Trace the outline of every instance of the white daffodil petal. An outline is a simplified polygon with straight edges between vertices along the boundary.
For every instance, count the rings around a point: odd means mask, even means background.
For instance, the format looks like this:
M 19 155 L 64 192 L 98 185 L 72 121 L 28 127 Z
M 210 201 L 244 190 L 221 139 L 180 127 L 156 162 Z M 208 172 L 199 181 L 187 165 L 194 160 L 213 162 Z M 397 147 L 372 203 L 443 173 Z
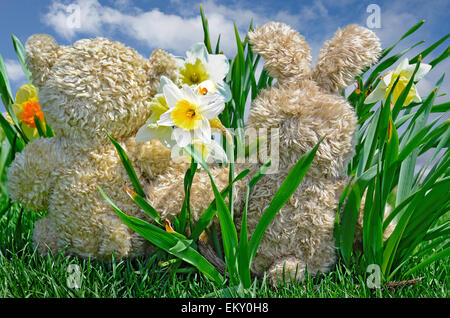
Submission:
M 413 74 L 415 69 L 415 65 L 409 65 L 409 66 L 401 71 L 401 73 L 397 74 L 408 79 L 409 80 Z
M 195 93 L 195 92 L 191 87 L 187 85 L 183 85 L 183 86 L 181 89 L 182 95 L 183 93 L 183 98 L 181 99 L 185 99 L 194 104 L 198 104 L 199 102 L 199 95 Z
M 205 118 L 209 119 L 213 119 L 217 117 L 223 110 L 225 108 L 225 104 L 222 96 L 217 94 L 213 94 L 215 95 L 204 96 L 205 102 L 207 102 L 200 107 L 200 111 Z
M 208 73 L 213 81 L 217 82 L 221 82 L 227 76 L 229 69 L 229 65 L 228 60 L 225 55 L 221 54 L 216 54 L 218 55 L 209 55 L 209 60 L 207 65 L 207 69 Z
M 171 116 L 173 109 L 174 108 L 171 108 L 160 116 L 160 118 L 157 122 L 158 125 L 163 126 L 174 126 L 174 123 Z
M 198 58 L 203 63 L 207 63 L 208 61 L 208 52 L 203 42 L 198 42 L 190 47 L 188 51 L 186 53 L 186 60 L 190 62 L 195 62 Z
M 392 75 L 393 75 L 392 71 L 388 71 L 385 75 L 383 75 L 382 79 L 378 85 L 377 88 L 380 87 L 380 88 L 385 89 L 388 87 L 392 79 Z M 381 84 L 381 87 L 380 86 Z
M 164 86 L 169 84 L 173 82 L 170 79 L 163 75 L 164 76 L 161 76 L 160 80 L 160 84 L 157 91 L 158 94 L 163 94 L 163 89 L 162 89 Z
M 164 126 L 159 126 L 153 124 L 149 125 L 145 125 L 140 128 L 137 133 L 136 138 L 136 142 L 145 142 L 154 139 L 159 139 L 165 146 L 170 147 L 172 143 L 171 144 L 171 140 L 172 128 Z
M 169 79 L 166 80 L 168 80 L 162 88 L 165 98 L 166 98 L 166 102 L 169 108 L 173 108 L 175 106 L 176 102 L 182 99 L 183 99 L 183 95 L 180 89 Z
M 173 131 L 172 136 L 172 140 L 174 140 L 179 147 L 184 147 L 191 143 L 192 137 L 192 135 L 190 131 L 185 130 L 182 128 L 176 127 Z
M 219 94 L 224 97 L 224 102 L 227 102 L 231 100 L 232 96 L 231 91 L 229 87 L 225 82 L 221 81 L 216 84 L 216 89 Z
M 194 138 L 198 138 L 201 141 L 207 144 L 211 143 L 211 129 L 209 121 L 206 117 L 203 116 L 201 120 L 201 124 L 200 124 L 199 128 L 195 129 L 194 132 Z
M 412 90 L 415 92 L 415 95 L 413 99 L 412 98 L 412 102 L 420 103 L 422 100 L 417 89 L 413 83 L 413 85 L 411 89 Z M 406 104 L 405 106 L 407 106 Z
M 380 85 L 381 83 L 381 81 L 374 91 L 371 92 L 366 98 L 364 102 L 365 104 L 369 104 L 374 103 L 378 101 L 383 100 L 385 96 L 385 88 Z
M 213 141 L 208 145 L 207 144 L 209 155 L 210 155 L 209 158 L 210 158 L 217 162 L 223 163 L 227 163 L 228 161 L 227 155 L 226 154 L 222 147 L 217 143 L 218 142 Z
M 399 64 L 396 69 L 394 73 L 395 73 L 399 74 L 402 70 L 406 70 L 407 69 L 409 65 L 409 61 L 408 58 L 404 58 Z
M 431 70 L 432 66 L 428 64 L 420 64 L 419 68 L 414 78 L 415 81 L 419 81 L 420 80 Z

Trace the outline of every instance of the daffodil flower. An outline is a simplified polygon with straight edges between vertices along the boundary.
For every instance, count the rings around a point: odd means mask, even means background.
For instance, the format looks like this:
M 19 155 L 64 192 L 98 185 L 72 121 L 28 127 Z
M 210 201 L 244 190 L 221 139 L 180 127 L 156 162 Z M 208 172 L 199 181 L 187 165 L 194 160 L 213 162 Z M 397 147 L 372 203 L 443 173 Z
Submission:
M 402 92 L 406 87 L 412 76 L 416 67 L 416 64 L 410 65 L 408 59 L 404 58 L 394 71 L 391 70 L 384 74 L 375 90 L 364 100 L 366 104 L 374 103 L 380 100 L 385 100 L 397 79 L 399 78 L 398 82 L 393 92 L 392 97 L 393 104 L 395 104 Z M 413 83 L 404 103 L 404 107 L 408 105 L 412 102 L 422 102 L 416 87 Z M 422 79 L 431 69 L 431 65 L 425 64 L 420 64 L 419 68 L 414 78 L 416 82 Z
M 198 139 L 194 139 L 191 143 L 196 150 L 202 155 L 206 162 L 212 162 L 227 163 L 228 158 L 225 152 L 221 146 L 216 142 L 212 139 L 209 143 L 205 143 Z M 178 145 L 175 145 L 172 149 L 171 155 L 174 160 L 189 162 L 191 161 L 191 157 L 186 151 L 186 150 Z
M 157 122 L 162 114 L 169 110 L 163 93 L 158 93 L 152 100 L 149 107 L 152 112 L 151 115 L 145 124 L 138 131 L 136 137 L 136 142 L 143 142 L 148 141 L 154 139 L 159 139 L 162 144 L 169 148 L 173 146 L 173 142 L 171 138 L 173 130 L 172 127 L 162 126 L 158 125 Z
M 228 86 L 224 81 L 224 79 L 228 73 L 229 69 L 229 65 L 228 60 L 224 54 L 209 54 L 204 44 L 200 42 L 193 45 L 186 53 L 186 59 L 179 58 L 180 67 L 179 72 L 180 74 L 179 79 L 180 85 L 196 86 L 202 83 L 207 83 L 207 85 L 214 84 L 214 91 L 223 96 L 225 102 L 228 102 L 231 98 L 231 92 Z
M 38 93 L 36 88 L 31 84 L 26 84 L 21 86 L 16 94 L 15 103 L 12 105 L 14 113 L 18 120 L 21 126 L 23 131 L 28 139 L 32 140 L 39 137 L 34 118 L 36 115 L 42 122 L 44 119 L 44 114 L 41 110 L 38 101 Z
M 195 138 L 207 144 L 211 142 L 211 126 L 209 120 L 215 119 L 222 111 L 225 106 L 224 100 L 222 96 L 217 94 L 211 94 L 203 95 L 195 93 L 195 88 L 185 85 L 180 89 L 172 82 L 169 79 L 162 89 L 165 99 L 169 108 L 166 112 L 162 114 L 157 122 L 158 126 L 174 127 L 172 137 L 178 146 L 184 147 L 192 142 Z

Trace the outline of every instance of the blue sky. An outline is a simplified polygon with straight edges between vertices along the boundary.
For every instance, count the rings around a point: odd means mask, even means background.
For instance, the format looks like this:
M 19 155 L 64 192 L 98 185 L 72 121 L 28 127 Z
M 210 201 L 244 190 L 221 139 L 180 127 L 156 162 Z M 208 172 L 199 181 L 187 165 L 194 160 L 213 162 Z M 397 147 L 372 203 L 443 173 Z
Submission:
M 102 36 L 122 42 L 136 49 L 144 56 L 148 57 L 154 48 L 163 48 L 177 55 L 183 55 L 184 51 L 194 42 L 201 41 L 203 37 L 199 13 L 200 1 L 186 0 L 169 0 L 163 1 L 139 0 L 2 0 L 0 16 L 0 52 L 5 60 L 14 93 L 25 80 L 15 55 L 11 40 L 11 34 L 15 34 L 24 43 L 29 36 L 35 33 L 49 33 L 62 45 L 68 45 L 81 38 Z M 366 1 L 356 0 L 282 1 L 254 0 L 229 1 L 207 0 L 202 2 L 209 21 L 213 39 L 220 33 L 224 52 L 230 56 L 235 54 L 234 45 L 233 22 L 237 25 L 243 35 L 252 17 L 255 24 L 259 25 L 271 20 L 284 22 L 289 24 L 305 36 L 311 47 L 313 58 L 317 56 L 323 42 L 331 37 L 337 29 L 351 23 L 357 23 L 366 26 L 370 15 L 367 11 L 369 4 L 377 4 L 380 9 L 381 27 L 373 29 L 381 39 L 384 47 L 391 44 L 413 25 L 423 19 L 427 21 L 419 31 L 397 48 L 399 50 L 421 40 L 427 42 L 407 56 L 413 57 L 419 51 L 448 33 L 450 23 L 448 17 L 450 10 L 450 1 L 446 0 L 419 1 L 415 0 Z M 425 93 L 430 90 L 443 71 L 449 69 L 450 64 L 447 60 L 435 71 L 430 72 L 419 84 L 419 90 Z M 426 58 L 424 62 L 430 61 L 448 46 L 448 40 L 437 52 Z M 448 79 L 443 86 L 443 91 L 447 92 L 450 87 Z

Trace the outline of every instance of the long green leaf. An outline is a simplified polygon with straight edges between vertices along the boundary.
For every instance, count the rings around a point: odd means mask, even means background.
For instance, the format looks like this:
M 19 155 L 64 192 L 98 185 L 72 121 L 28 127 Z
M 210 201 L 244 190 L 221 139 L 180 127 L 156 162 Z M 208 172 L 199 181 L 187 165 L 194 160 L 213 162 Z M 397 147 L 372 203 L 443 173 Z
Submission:
M 222 237 L 226 262 L 229 273 L 230 279 L 232 283 L 238 283 L 239 278 L 238 269 L 237 251 L 238 239 L 236 228 L 232 220 L 230 212 L 222 196 L 218 190 L 210 173 L 209 168 L 201 154 L 193 147 L 183 147 L 189 155 L 207 171 L 211 182 L 211 185 L 213 189 L 216 202 L 216 206 L 222 233 Z
M 202 215 L 195 226 L 190 237 L 192 239 L 195 241 L 198 239 L 201 234 L 211 222 L 216 213 L 216 203 L 215 198 Z M 251 171 L 247 169 L 243 171 L 233 180 L 233 184 L 238 181 L 244 178 L 244 177 Z M 220 193 L 224 199 L 228 194 L 230 189 L 230 184 Z
M 108 132 L 106 132 L 106 133 L 108 137 L 115 147 L 125 169 L 134 187 L 136 192 L 142 197 L 145 197 L 145 194 L 141 185 L 138 179 L 135 171 L 128 156 L 125 151 L 115 139 L 110 136 Z
M 206 276 L 220 286 L 224 282 L 223 278 L 211 263 L 210 263 L 200 254 L 180 238 L 163 230 L 156 226 L 139 219 L 127 215 L 120 210 L 109 198 L 99 186 L 100 192 L 104 198 L 112 207 L 123 222 L 134 231 L 142 236 L 156 246 L 196 267 Z
M 17 56 L 20 62 L 23 71 L 27 78 L 29 83 L 32 83 L 31 74 L 26 65 L 26 56 L 25 49 L 23 45 L 19 39 L 13 34 L 12 37 L 13 45 Z
M 439 56 L 433 60 L 429 63 L 432 67 L 432 68 L 436 67 L 436 65 L 445 60 L 450 54 L 450 47 L 447 47 L 445 51 Z
M 402 37 L 391 46 L 383 50 L 383 51 L 381 55 L 380 60 L 390 52 L 399 42 L 407 37 L 416 31 L 422 26 L 425 21 L 426 20 L 421 20 L 423 21 L 420 21 L 415 25 L 408 30 Z
M 397 61 L 404 55 L 409 51 L 418 45 L 424 42 L 425 41 L 421 41 L 419 42 L 418 42 L 412 46 L 392 56 L 380 63 L 374 70 L 366 81 L 364 85 L 364 87 L 369 87 L 369 86 L 379 74 L 395 63 Z
M 238 268 L 242 284 L 243 284 L 244 288 L 249 288 L 251 284 L 251 277 L 250 273 L 251 261 L 249 255 L 248 231 L 247 226 L 247 219 L 248 203 L 250 192 L 260 179 L 266 174 L 270 167 L 271 162 L 270 160 L 259 168 L 255 175 L 253 176 L 248 185 L 246 191 L 244 210 L 243 209 L 241 226 L 240 239 L 238 248 L 239 256 Z
M 9 81 L 6 68 L 2 55 L 0 53 L 0 92 L 2 100 L 6 109 L 9 111 L 7 107 L 15 102 L 14 101 L 14 100 Z
M 127 187 L 126 186 L 126 191 L 127 193 L 131 198 L 148 216 L 156 222 L 161 225 L 161 217 L 157 211 L 147 202 L 147 200 Z
M 437 41 L 429 47 L 418 54 L 413 58 L 410 60 L 410 64 L 412 64 L 416 63 L 419 59 L 419 57 L 424 58 L 433 51 L 441 44 L 450 37 L 450 34 L 448 34 L 446 35 Z
M 202 5 L 200 3 L 200 12 L 204 34 L 204 43 L 206 47 L 209 54 L 212 54 L 211 42 L 209 32 L 208 21 L 204 14 Z
M 414 189 L 413 183 L 414 179 L 414 172 L 419 149 L 416 149 L 404 159 L 401 165 L 398 185 L 398 189 L 396 201 L 397 205 L 403 201 Z M 423 104 L 416 113 L 407 129 L 402 143 L 408 143 L 420 130 L 424 128 L 427 123 L 431 109 L 437 91 L 444 78 L 442 77 L 437 83 L 435 88 L 423 103 Z

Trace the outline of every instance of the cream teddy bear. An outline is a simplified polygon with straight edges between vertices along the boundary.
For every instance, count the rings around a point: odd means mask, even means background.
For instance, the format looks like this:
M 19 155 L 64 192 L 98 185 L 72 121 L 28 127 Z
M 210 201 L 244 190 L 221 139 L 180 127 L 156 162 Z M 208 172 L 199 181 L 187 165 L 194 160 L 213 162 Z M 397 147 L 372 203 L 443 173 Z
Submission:
M 312 67 L 309 47 L 302 36 L 285 24 L 271 22 L 249 33 L 249 38 L 253 51 L 263 56 L 268 73 L 277 79 L 276 84 L 260 92 L 252 106 L 246 129 L 279 128 L 279 168 L 277 173 L 265 175 L 256 185 L 250 195 L 248 210 L 248 227 L 251 234 L 274 195 L 294 164 L 324 136 L 313 162 L 301 184 L 287 203 L 277 214 L 265 233 L 252 266 L 253 272 L 260 276 L 266 271 L 273 282 L 284 278 L 288 282 L 290 278 L 303 279 L 306 270 L 312 275 L 330 270 L 336 260 L 336 254 L 333 229 L 340 193 L 347 184 L 346 167 L 354 152 L 353 136 L 357 126 L 357 118 L 351 105 L 339 94 L 341 89 L 347 87 L 362 70 L 376 62 L 381 51 L 379 39 L 371 30 L 355 25 L 350 25 L 336 32 L 333 39 L 325 43 L 320 52 L 316 66 Z
M 33 84 L 39 89 L 39 99 L 48 122 L 55 132 L 56 137 L 46 139 L 40 138 L 27 145 L 23 151 L 16 156 L 8 171 L 8 186 L 12 200 L 20 202 L 28 209 L 48 212 L 45 217 L 36 222 L 32 238 L 40 253 L 55 252 L 67 247 L 66 253 L 85 257 L 110 258 L 113 253 L 118 258 L 145 253 L 149 245 L 143 238 L 129 229 L 119 218 L 100 194 L 97 187 L 101 186 L 107 195 L 122 209 L 132 216 L 146 218 L 144 214 L 127 195 L 124 189 L 124 185 L 132 186 L 114 147 L 107 137 L 105 130 L 122 145 L 128 154 L 144 188 L 148 188 L 151 180 L 168 169 L 171 152 L 157 141 L 136 144 L 135 139 L 136 133 L 150 115 L 149 102 L 156 93 L 162 75 L 175 79 L 176 62 L 173 56 L 161 50 L 155 50 L 150 59 L 145 59 L 134 50 L 120 43 L 101 38 L 80 40 L 72 46 L 60 46 L 50 35 L 38 34 L 31 37 L 26 43 L 27 65 L 32 73 Z

